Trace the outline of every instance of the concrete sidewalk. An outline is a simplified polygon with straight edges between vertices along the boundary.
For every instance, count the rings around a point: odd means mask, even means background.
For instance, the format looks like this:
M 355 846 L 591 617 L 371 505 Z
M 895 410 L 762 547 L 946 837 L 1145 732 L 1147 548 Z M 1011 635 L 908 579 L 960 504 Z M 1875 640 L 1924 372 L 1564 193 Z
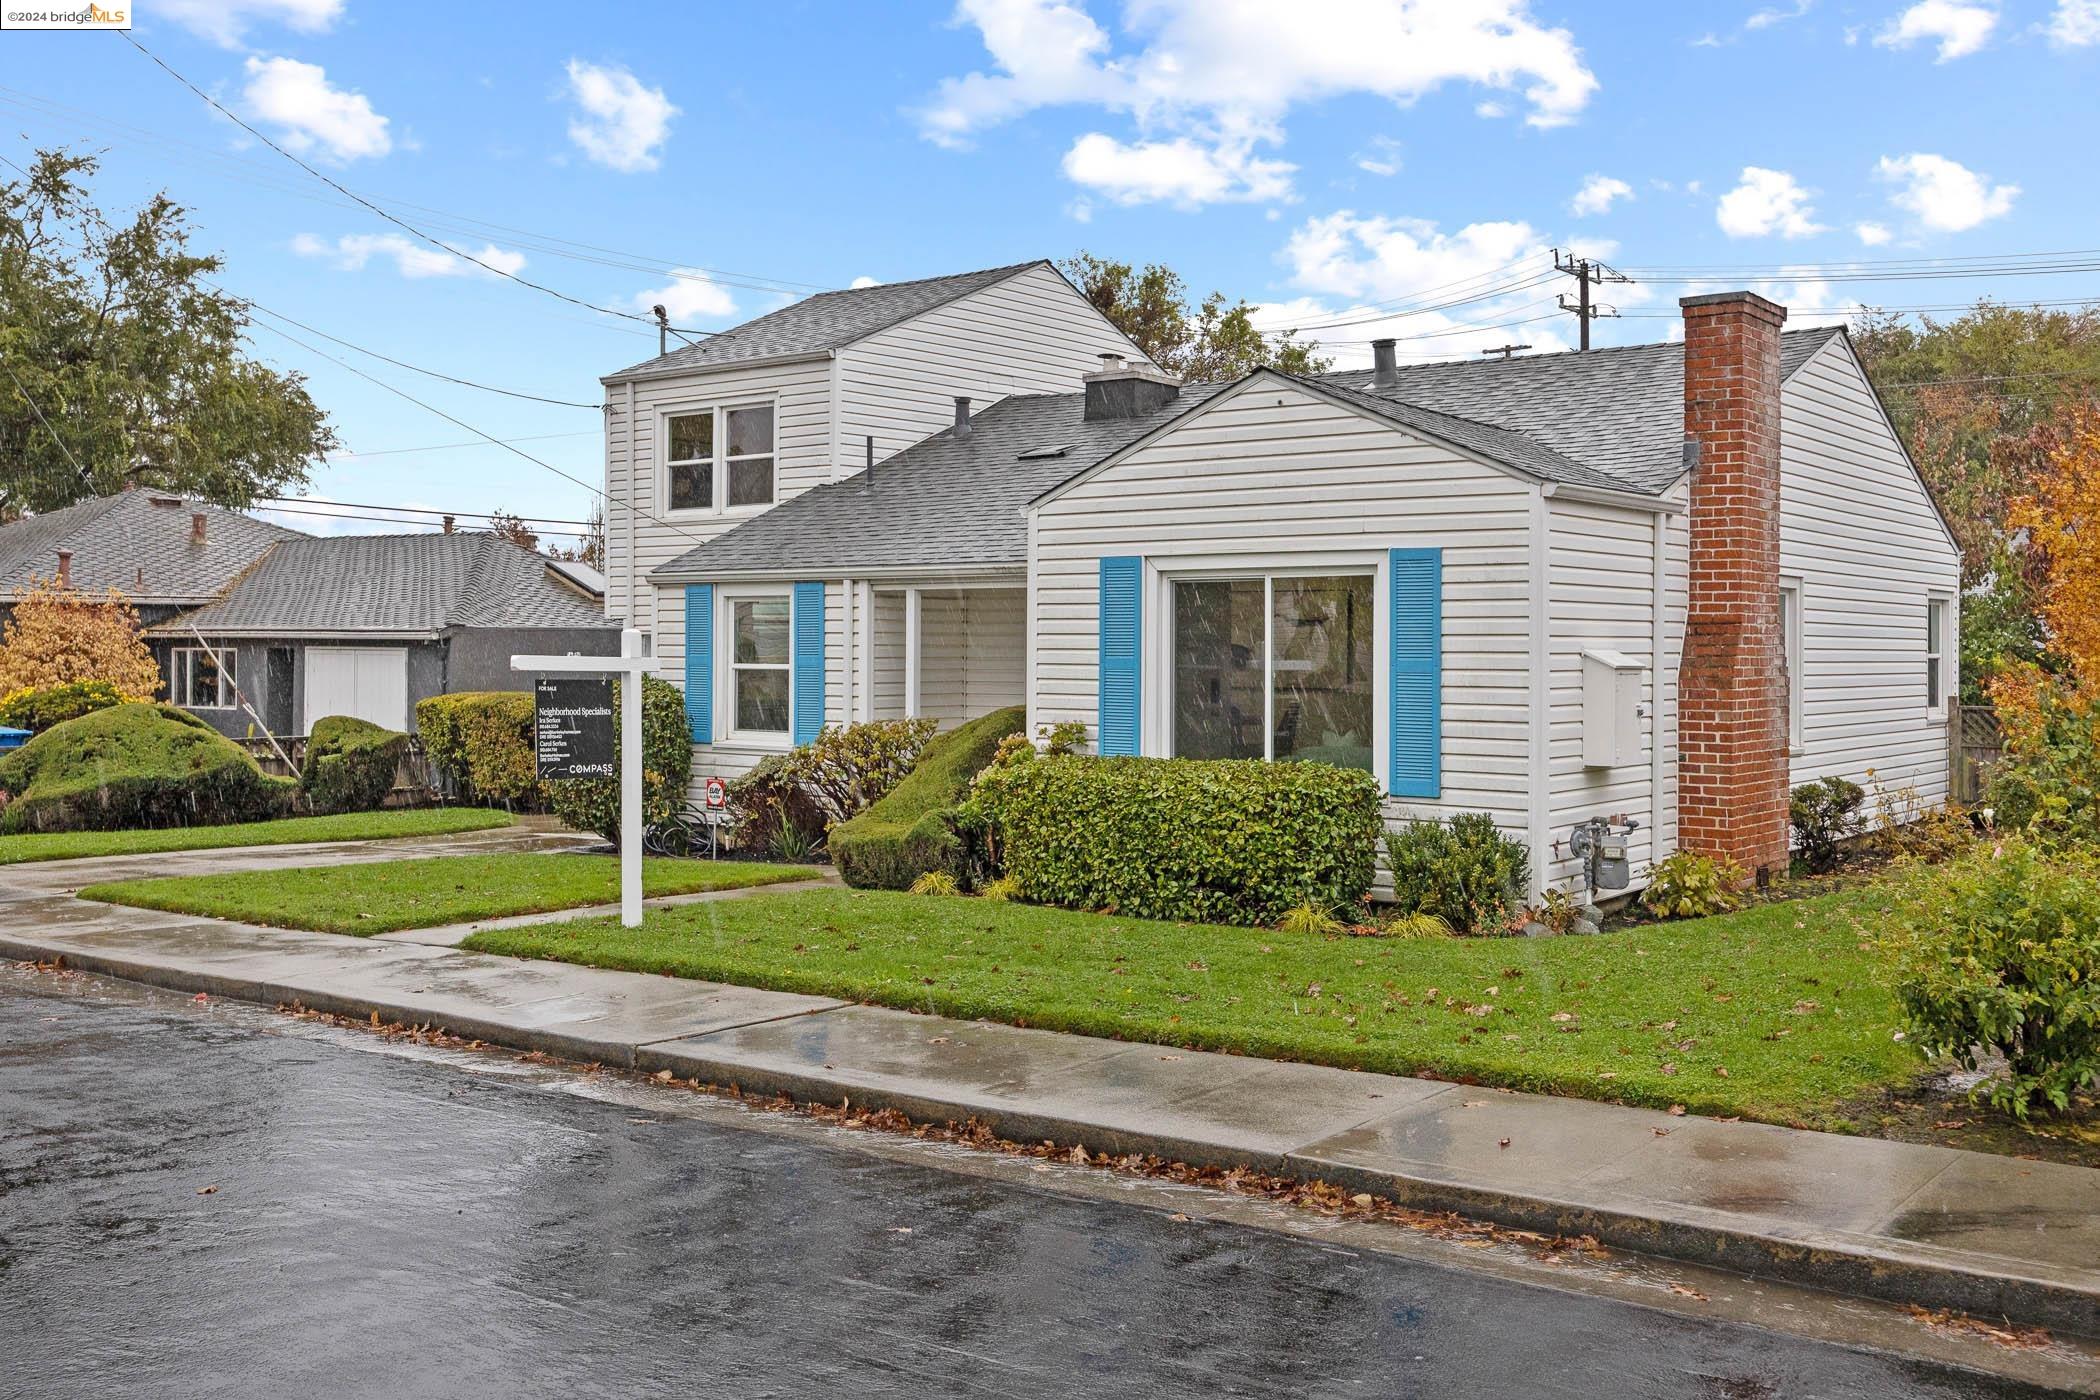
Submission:
M 151 857 L 0 870 L 0 953 L 174 988 L 434 1026 L 492 1043 L 802 1099 L 896 1108 L 918 1120 L 981 1119 L 1002 1136 L 1324 1178 L 1424 1209 L 1450 1210 L 1538 1231 L 1593 1235 L 1611 1245 L 1848 1292 L 2100 1335 L 2100 1171 L 1984 1154 L 1664 1114 L 1647 1110 L 924 1016 L 814 997 L 462 952 L 442 944 L 450 931 L 368 939 L 271 929 L 80 902 L 67 892 L 94 880 L 195 866 L 224 869 L 283 860 L 283 849 Z M 405 856 L 402 842 L 383 851 L 301 848 L 299 863 Z M 469 843 L 449 837 L 413 854 L 457 853 Z

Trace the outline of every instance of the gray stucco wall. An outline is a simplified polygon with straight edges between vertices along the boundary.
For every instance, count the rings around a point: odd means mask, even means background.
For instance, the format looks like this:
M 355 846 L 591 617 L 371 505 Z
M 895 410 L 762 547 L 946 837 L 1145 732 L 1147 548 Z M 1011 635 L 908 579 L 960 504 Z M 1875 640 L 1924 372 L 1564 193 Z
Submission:
M 487 690 L 530 690 L 532 676 L 512 670 L 509 659 L 516 654 L 573 654 L 603 656 L 618 655 L 620 631 L 613 627 L 557 628 L 461 629 L 453 634 L 446 690 L 452 692 Z

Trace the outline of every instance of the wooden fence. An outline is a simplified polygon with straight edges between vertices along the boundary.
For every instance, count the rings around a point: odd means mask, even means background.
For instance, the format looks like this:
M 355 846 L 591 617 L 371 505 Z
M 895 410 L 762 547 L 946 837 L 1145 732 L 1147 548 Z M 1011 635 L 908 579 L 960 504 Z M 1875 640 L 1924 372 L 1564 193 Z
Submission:
M 1990 770 L 2003 756 L 2002 730 L 1994 711 L 1988 706 L 1968 706 L 1954 702 L 1949 727 L 1951 797 L 1957 804 L 1970 805 L 1980 802 L 1987 784 Z

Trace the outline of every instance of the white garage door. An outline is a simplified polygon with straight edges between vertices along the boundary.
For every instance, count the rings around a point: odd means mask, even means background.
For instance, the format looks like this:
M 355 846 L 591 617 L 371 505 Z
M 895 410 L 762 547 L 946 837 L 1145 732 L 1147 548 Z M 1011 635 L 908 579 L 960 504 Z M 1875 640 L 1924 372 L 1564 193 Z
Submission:
M 350 715 L 393 730 L 407 730 L 406 650 L 401 648 L 359 648 L 310 646 L 305 649 L 304 728 L 309 734 L 315 721 L 333 715 Z

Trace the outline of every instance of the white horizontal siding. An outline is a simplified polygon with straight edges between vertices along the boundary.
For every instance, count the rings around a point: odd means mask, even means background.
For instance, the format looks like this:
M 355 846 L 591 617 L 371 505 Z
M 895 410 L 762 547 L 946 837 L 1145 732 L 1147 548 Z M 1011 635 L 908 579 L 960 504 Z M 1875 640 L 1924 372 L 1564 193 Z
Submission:
M 1912 788 L 1926 802 L 1942 802 L 1948 793 L 1948 729 L 1928 714 L 1925 662 L 1927 598 L 1934 592 L 1957 595 L 1960 562 L 1918 477 L 1903 454 L 1845 340 L 1836 337 L 1786 382 L 1783 399 L 1781 571 L 1802 580 L 1802 743 L 1791 764 L 1792 783 L 1834 774 L 1868 785 L 1870 772 L 1890 789 Z
M 1547 883 L 1575 889 L 1584 871 L 1568 845 L 1573 827 L 1588 818 L 1626 816 L 1640 822 L 1628 845 L 1636 880 L 1656 856 L 1653 759 L 1658 741 L 1654 601 L 1654 514 L 1555 498 L 1550 502 L 1547 598 L 1549 673 L 1549 857 L 1543 871 Z M 1612 650 L 1639 660 L 1644 669 L 1641 699 L 1646 711 L 1641 755 L 1636 763 L 1607 768 L 1589 768 L 1583 761 L 1583 651 Z
M 706 409 L 725 402 L 775 401 L 776 498 L 783 501 L 831 477 L 831 366 L 827 360 L 752 368 L 731 368 L 634 383 L 634 408 L 628 412 L 628 385 L 611 386 L 606 418 L 608 493 L 615 503 L 607 523 L 607 614 L 626 617 L 631 582 L 647 587 L 648 572 L 759 513 L 749 510 L 719 513 L 669 511 L 661 473 L 663 417 L 667 412 Z
M 1264 385 L 1224 397 L 1115 465 L 1038 508 L 1033 519 L 1034 661 L 1029 725 L 1077 721 L 1094 731 L 1098 691 L 1098 562 L 1103 556 L 1141 554 L 1156 565 L 1216 556 L 1262 567 L 1287 567 L 1323 552 L 1441 547 L 1444 561 L 1442 797 L 1390 803 L 1389 817 L 1485 811 L 1520 839 L 1528 829 L 1529 639 L 1528 540 L 1531 485 L 1293 388 Z M 1148 601 L 1148 651 L 1158 622 Z
M 841 352 L 841 475 L 861 469 L 867 436 L 874 436 L 878 460 L 952 424 L 954 397 L 970 396 L 974 413 L 1009 395 L 1074 392 L 1082 388 L 1081 377 L 1099 368 L 1099 354 L 1115 351 L 1138 359 L 1138 351 L 1051 267 L 1037 267 L 859 342 Z

